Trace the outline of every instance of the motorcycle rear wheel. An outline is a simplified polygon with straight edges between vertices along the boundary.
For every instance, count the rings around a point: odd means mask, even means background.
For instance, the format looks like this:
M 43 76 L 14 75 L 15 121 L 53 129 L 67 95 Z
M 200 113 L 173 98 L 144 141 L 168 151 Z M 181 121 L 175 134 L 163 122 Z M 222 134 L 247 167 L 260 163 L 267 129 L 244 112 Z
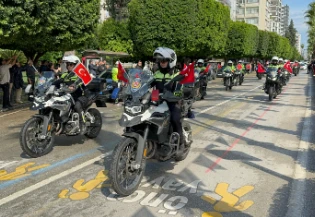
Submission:
M 54 132 L 52 132 L 50 138 L 46 140 L 42 140 L 38 139 L 38 136 L 41 132 L 41 127 L 43 123 L 42 119 L 38 117 L 34 117 L 30 119 L 24 124 L 24 125 L 21 130 L 20 137 L 20 146 L 25 153 L 29 156 L 35 158 L 40 157 L 47 154 L 52 151 L 55 137 Z M 33 129 L 31 128 L 33 125 Z
M 131 166 L 131 162 L 135 161 L 138 146 L 137 145 L 137 140 L 133 138 L 125 138 L 121 143 L 117 145 L 114 151 L 113 156 L 112 162 L 110 168 L 109 175 L 113 189 L 121 196 L 126 196 L 130 195 L 136 191 L 138 187 L 141 182 L 145 168 L 146 163 L 145 158 L 143 158 L 140 169 L 133 169 Z
M 185 121 L 183 121 L 183 129 L 187 134 L 188 140 L 188 144 L 186 141 L 186 146 L 184 151 L 183 154 L 175 157 L 175 161 L 181 161 L 185 160 L 190 150 L 191 145 L 192 141 L 192 132 L 190 124 Z
M 94 108 L 91 108 L 87 111 L 95 118 L 95 122 L 90 124 L 92 125 L 90 126 L 88 126 L 86 131 L 85 136 L 92 139 L 97 137 L 99 134 L 101 130 L 102 126 L 102 118 L 101 114 L 98 110 Z

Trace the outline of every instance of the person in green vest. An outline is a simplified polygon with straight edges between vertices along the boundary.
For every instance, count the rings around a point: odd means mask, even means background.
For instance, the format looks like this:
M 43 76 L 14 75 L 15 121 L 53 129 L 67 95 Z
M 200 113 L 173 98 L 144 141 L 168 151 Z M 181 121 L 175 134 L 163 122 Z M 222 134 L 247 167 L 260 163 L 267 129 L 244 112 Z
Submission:
M 116 62 L 112 69 L 112 80 L 117 83 L 118 83 L 118 76 L 117 78 L 118 72 L 118 63 L 119 63 L 117 60 Z
M 62 62 L 66 63 L 66 67 L 68 71 L 63 73 L 60 77 L 61 78 L 57 80 L 52 84 L 56 85 L 56 87 L 60 88 L 60 85 L 63 84 L 67 85 L 69 90 L 71 93 L 71 95 L 75 102 L 74 109 L 79 115 L 79 122 L 80 122 L 78 127 L 82 136 L 85 133 L 86 129 L 84 114 L 83 107 L 88 103 L 88 99 L 84 94 L 85 87 L 82 83 L 78 76 L 73 72 L 73 70 L 78 63 L 80 63 L 80 59 L 76 56 L 74 55 L 71 55 L 63 57 Z
M 277 69 L 278 71 L 282 68 L 280 64 L 279 66 L 279 58 L 277 56 L 273 56 L 271 60 L 267 70 L 270 69 Z M 262 90 L 265 90 L 266 82 L 265 82 L 263 86 Z M 267 78 L 266 76 L 266 80 L 267 82 Z
M 223 71 L 228 71 L 235 72 L 236 70 L 235 66 L 234 66 L 232 61 L 230 60 L 226 63 L 228 64 L 224 67 Z
M 199 72 L 200 73 L 204 71 L 205 71 L 206 67 L 204 65 L 204 60 L 203 59 L 199 59 L 197 62 L 197 67 L 196 68 Z
M 284 61 L 283 58 L 279 58 L 278 62 L 278 66 L 282 69 L 284 65 Z
M 154 74 L 154 82 L 151 84 L 161 93 L 163 93 L 165 89 L 174 93 L 176 93 L 178 89 L 178 82 L 182 80 L 185 77 L 175 72 L 175 68 L 177 61 L 177 56 L 174 50 L 164 47 L 158 47 L 153 54 L 153 58 L 157 60 L 158 64 L 158 70 Z M 180 142 L 179 153 L 183 153 L 185 146 L 185 140 L 183 134 L 181 119 L 181 107 L 179 102 L 167 102 L 171 115 L 170 119 L 174 132 L 177 132 L 180 136 Z

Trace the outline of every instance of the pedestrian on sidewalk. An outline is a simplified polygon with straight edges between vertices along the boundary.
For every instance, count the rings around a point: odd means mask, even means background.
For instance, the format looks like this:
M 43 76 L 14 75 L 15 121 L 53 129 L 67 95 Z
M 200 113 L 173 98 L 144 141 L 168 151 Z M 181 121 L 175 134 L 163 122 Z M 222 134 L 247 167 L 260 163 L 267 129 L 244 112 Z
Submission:
M 3 107 L 2 111 L 6 111 L 11 108 L 12 108 L 12 105 L 10 103 L 10 97 L 9 93 L 10 89 L 10 69 L 16 62 L 17 56 L 14 56 L 10 59 L 4 59 L 0 62 L 2 62 L 2 64 L 0 67 L 0 87 L 3 91 Z
M 16 103 L 20 103 L 21 104 L 23 103 L 21 99 L 22 91 L 24 84 L 22 72 L 23 71 L 25 70 L 25 67 L 22 67 L 20 62 L 17 62 L 11 69 L 14 73 L 13 85 L 15 92 L 15 99 Z

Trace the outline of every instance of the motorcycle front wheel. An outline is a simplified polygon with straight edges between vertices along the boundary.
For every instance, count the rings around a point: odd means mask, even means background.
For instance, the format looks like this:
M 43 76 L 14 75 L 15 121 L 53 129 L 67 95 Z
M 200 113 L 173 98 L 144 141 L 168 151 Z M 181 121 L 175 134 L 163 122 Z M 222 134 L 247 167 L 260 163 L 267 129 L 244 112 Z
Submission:
M 269 88 L 268 94 L 269 92 L 269 101 L 272 101 L 273 99 L 274 92 L 274 88 L 275 87 L 271 86 Z
M 25 153 L 31 157 L 35 158 L 40 157 L 47 154 L 52 151 L 55 137 L 54 136 L 54 132 L 50 132 L 50 135 L 45 139 L 39 139 L 38 136 L 40 135 L 42 126 L 43 125 L 43 121 L 41 118 L 37 117 L 32 117 L 34 118 L 29 119 L 24 125 L 21 130 L 20 137 L 20 145 L 22 149 Z
M 126 138 L 119 144 L 118 144 L 114 151 L 113 156 L 112 162 L 110 168 L 109 174 L 111 182 L 113 188 L 118 194 L 122 196 L 126 196 L 130 195 L 137 190 L 140 183 L 142 179 L 145 168 L 146 162 L 144 157 L 141 164 L 140 169 L 133 169 L 131 165 L 135 161 L 138 147 L 137 145 L 138 141 L 133 138 Z

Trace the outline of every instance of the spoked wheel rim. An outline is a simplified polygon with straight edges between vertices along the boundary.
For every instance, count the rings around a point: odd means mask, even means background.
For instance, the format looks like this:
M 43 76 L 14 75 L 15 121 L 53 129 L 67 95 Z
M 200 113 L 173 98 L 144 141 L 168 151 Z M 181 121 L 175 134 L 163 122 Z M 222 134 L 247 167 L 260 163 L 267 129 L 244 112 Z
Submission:
M 129 143 L 120 154 L 116 173 L 117 175 L 117 180 L 120 187 L 121 188 L 127 191 L 134 188 L 138 185 L 141 178 L 141 170 L 136 170 L 132 168 L 132 162 L 134 162 L 136 158 L 137 149 L 137 145 L 134 143 Z
M 88 127 L 88 131 L 93 134 L 98 133 L 98 132 L 102 125 L 102 122 L 101 117 L 96 117 L 94 114 L 90 113 L 91 117 L 92 115 L 95 121 L 93 122 L 95 123 L 90 123 L 92 124 Z
M 51 138 L 52 137 L 49 137 L 45 139 L 39 139 L 38 136 L 39 136 L 41 132 L 42 124 L 43 124 L 41 119 L 36 119 L 30 124 L 26 130 L 26 145 L 28 149 L 34 153 L 39 154 L 43 153 L 46 149 L 49 144 L 50 144 Z

